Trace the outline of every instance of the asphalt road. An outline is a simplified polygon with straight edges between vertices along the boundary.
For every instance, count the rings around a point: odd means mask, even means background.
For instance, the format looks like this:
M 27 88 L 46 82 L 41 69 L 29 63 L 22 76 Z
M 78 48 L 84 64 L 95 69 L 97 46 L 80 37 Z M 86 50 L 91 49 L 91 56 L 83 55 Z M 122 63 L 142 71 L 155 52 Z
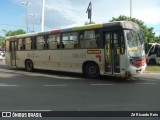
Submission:
M 116 78 L 110 78 L 103 76 L 98 79 L 89 79 L 85 78 L 80 74 L 67 73 L 51 71 L 47 71 L 37 70 L 34 72 L 26 72 L 25 70 L 21 69 L 12 68 L 4 64 L 4 62 L 0 62 L 0 111 L 12 111 L 16 110 L 25 111 L 160 111 L 160 74 L 143 74 L 135 78 L 132 78 L 128 80 L 124 80 Z

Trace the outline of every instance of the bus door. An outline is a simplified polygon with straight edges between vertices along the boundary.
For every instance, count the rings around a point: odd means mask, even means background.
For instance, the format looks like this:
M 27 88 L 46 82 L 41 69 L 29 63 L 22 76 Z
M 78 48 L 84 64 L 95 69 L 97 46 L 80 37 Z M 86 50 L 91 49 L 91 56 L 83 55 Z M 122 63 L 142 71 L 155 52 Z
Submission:
M 106 74 L 120 74 L 120 38 L 121 40 L 120 32 L 118 31 L 114 31 L 112 32 L 106 32 L 104 33 L 105 47 L 105 68 Z
M 10 41 L 10 54 L 11 52 L 10 56 L 11 60 L 10 58 L 11 62 L 11 66 L 16 66 L 16 42 L 14 41 Z

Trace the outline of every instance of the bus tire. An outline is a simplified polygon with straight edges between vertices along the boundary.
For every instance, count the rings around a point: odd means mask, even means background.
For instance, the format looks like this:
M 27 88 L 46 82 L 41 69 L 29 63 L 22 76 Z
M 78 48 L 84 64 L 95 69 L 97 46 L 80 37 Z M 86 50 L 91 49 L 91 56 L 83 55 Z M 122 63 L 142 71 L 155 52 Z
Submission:
M 25 69 L 30 72 L 33 71 L 34 68 L 33 63 L 31 60 L 26 60 L 25 65 Z
M 92 62 L 88 63 L 84 66 L 84 73 L 86 77 L 91 78 L 98 78 L 100 76 L 100 72 L 99 67 L 96 63 Z

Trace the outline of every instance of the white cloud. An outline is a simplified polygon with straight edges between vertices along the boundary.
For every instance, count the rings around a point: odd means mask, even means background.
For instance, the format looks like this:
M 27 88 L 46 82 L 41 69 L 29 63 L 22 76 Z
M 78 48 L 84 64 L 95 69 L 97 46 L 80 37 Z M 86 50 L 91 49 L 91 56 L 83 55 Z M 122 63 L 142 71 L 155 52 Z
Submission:
M 90 1 L 91 0 L 46 0 L 45 11 L 45 26 L 46 30 L 51 29 L 69 27 L 73 26 L 82 25 L 87 21 L 88 21 L 86 10 Z M 92 18 L 93 16 L 92 21 L 93 21 L 97 23 L 102 23 L 107 22 L 113 18 L 111 17 L 117 17 L 120 15 L 124 15 L 129 16 L 130 14 L 130 0 L 92 0 L 93 9 Z M 158 0 L 132 0 L 133 2 L 133 17 L 134 17 L 141 20 L 145 22 L 145 24 L 153 25 L 153 28 L 158 26 L 154 26 L 155 25 L 160 24 L 160 1 Z M 32 3 L 29 8 L 29 12 L 31 12 L 35 14 L 39 14 L 39 16 L 37 16 L 37 19 L 40 19 L 41 13 L 41 0 L 39 1 L 29 1 Z M 15 0 L 19 2 L 23 0 L 21 0 Z
M 148 24 L 155 24 L 160 23 L 160 13 L 159 15 L 160 11 L 160 5 L 157 4 L 160 3 L 156 1 L 158 0 L 149 0 L 149 2 L 147 1 L 148 2 L 144 2 L 144 1 L 140 3 L 142 5 L 140 6 L 141 5 L 137 6 L 136 7 L 137 3 L 133 6 L 136 8 L 133 8 L 134 12 L 133 10 L 134 14 L 133 13 L 134 17 L 142 20 Z
M 155 24 L 160 23 L 160 15 L 159 17 L 160 10 L 155 8 L 151 8 L 151 9 L 144 10 L 136 12 L 139 13 L 135 15 L 135 17 L 140 19 L 144 21 L 149 24 Z

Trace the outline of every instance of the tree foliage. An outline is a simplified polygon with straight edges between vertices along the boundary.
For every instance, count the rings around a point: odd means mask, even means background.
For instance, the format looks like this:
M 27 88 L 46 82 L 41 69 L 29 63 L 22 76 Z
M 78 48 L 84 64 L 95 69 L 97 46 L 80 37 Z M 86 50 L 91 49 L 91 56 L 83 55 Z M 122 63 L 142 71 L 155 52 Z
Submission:
M 114 18 L 113 16 L 112 20 L 109 21 L 125 21 L 130 20 L 138 24 L 140 27 L 143 33 L 145 45 L 146 44 L 154 42 L 160 42 L 160 37 L 156 37 L 154 31 L 153 33 L 154 28 L 152 27 L 147 27 L 142 20 L 139 20 L 135 18 L 132 18 L 122 15 L 117 18 Z
M 157 35 L 154 39 L 154 40 L 156 43 L 160 43 L 160 34 L 158 37 Z
M 26 33 L 23 29 L 20 29 L 16 30 L 12 30 L 8 31 L 2 30 L 5 31 L 5 36 L 12 36 L 16 35 L 25 34 Z
M 3 47 L 5 43 L 5 38 L 6 37 L 9 36 L 20 35 L 21 34 L 25 34 L 26 33 L 23 29 L 19 29 L 17 30 L 12 30 L 6 31 L 8 30 L 1 30 L 6 34 L 4 35 L 6 36 L 4 37 L 0 36 L 0 46 Z
M 5 45 L 4 44 L 5 38 L 1 36 L 0 37 L 0 45 L 1 47 Z

